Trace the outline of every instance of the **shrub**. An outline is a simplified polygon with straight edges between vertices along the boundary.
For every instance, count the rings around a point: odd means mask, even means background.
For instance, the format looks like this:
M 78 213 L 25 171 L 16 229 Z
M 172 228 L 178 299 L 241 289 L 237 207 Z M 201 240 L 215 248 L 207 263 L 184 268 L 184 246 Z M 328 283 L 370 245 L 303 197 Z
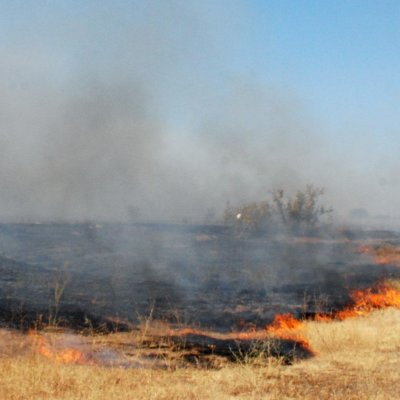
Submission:
M 228 204 L 225 210 L 224 217 L 225 223 L 232 225 L 239 235 L 258 235 L 272 232 L 305 233 L 309 233 L 314 232 L 320 220 L 321 216 L 332 212 L 332 208 L 327 208 L 319 204 L 319 199 L 324 193 L 324 189 L 311 185 L 307 185 L 304 190 L 298 190 L 293 197 L 288 197 L 282 189 L 273 191 L 271 200 L 266 200 L 259 202 L 254 202 L 245 204 L 238 207 L 234 207 Z
M 226 207 L 224 215 L 224 221 L 229 224 L 235 227 L 236 232 L 240 235 L 248 233 L 249 234 L 261 234 L 267 230 L 272 216 L 272 212 L 270 204 L 266 201 L 262 201 L 257 203 L 258 202 L 249 203 L 239 207 L 232 207 L 229 203 Z

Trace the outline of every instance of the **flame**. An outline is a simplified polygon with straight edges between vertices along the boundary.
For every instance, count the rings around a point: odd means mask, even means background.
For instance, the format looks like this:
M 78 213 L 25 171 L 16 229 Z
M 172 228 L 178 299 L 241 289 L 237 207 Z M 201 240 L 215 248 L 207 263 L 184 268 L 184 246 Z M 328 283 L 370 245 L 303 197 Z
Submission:
M 286 314 L 277 314 L 275 317 L 274 321 L 269 325 L 267 330 L 272 333 L 283 330 L 290 330 L 303 328 L 303 322 L 295 318 L 292 314 L 288 313 Z
M 331 322 L 335 320 L 342 320 L 353 317 L 364 316 L 375 310 L 391 307 L 400 308 L 400 291 L 383 282 L 378 284 L 373 287 L 362 290 L 355 290 L 350 293 L 353 305 L 342 310 L 332 313 L 321 313 L 316 315 L 315 320 L 323 322 Z M 292 340 L 299 342 L 302 346 L 311 350 L 311 347 L 305 336 L 305 326 L 304 321 L 298 319 L 288 312 L 287 314 L 277 314 L 273 322 L 265 328 L 267 333 L 280 338 Z
M 304 348 L 312 351 L 311 347 L 305 336 L 305 326 L 304 322 L 295 318 L 292 314 L 288 313 L 286 314 L 279 314 L 275 315 L 273 322 L 262 330 L 257 330 L 254 327 L 248 331 L 239 332 L 221 333 L 198 330 L 199 329 L 185 328 L 176 330 L 172 329 L 168 329 L 168 335 L 183 335 L 193 334 L 206 335 L 215 338 L 245 340 L 267 340 L 272 336 L 282 339 L 294 341 L 298 343 Z
M 400 308 L 400 291 L 390 286 L 386 283 L 381 283 L 372 288 L 370 288 L 363 290 L 356 290 L 351 293 L 351 297 L 354 303 L 353 307 L 337 312 L 335 318 L 341 320 L 350 317 L 366 315 L 377 309 L 392 307 Z
M 362 254 L 370 254 L 372 247 L 367 245 L 362 245 L 357 248 L 356 252 Z
M 78 349 L 74 348 L 56 348 L 50 344 L 48 340 L 42 335 L 35 331 L 29 331 L 29 335 L 33 341 L 36 350 L 39 354 L 48 359 L 57 363 L 64 364 L 82 364 L 88 362 L 87 358 L 83 352 Z
M 300 343 L 304 348 L 311 349 L 309 344 L 305 336 L 305 327 L 304 322 L 300 320 L 295 318 L 292 314 L 288 313 L 284 314 L 277 314 L 274 319 L 272 323 L 266 327 L 266 332 L 271 335 L 278 337 L 278 338 L 292 340 Z
M 207 335 L 211 337 L 247 340 L 265 340 L 272 336 L 284 339 L 296 341 L 306 348 L 312 351 L 309 343 L 306 337 L 306 326 L 304 321 L 296 318 L 290 313 L 284 314 L 276 314 L 272 323 L 266 326 L 264 330 L 252 329 L 246 332 L 233 332 L 224 334 L 197 329 L 190 328 L 176 329 L 169 328 L 167 335 L 179 335 L 183 336 L 188 334 Z M 386 283 L 379 283 L 373 287 L 361 290 L 355 290 L 350 293 L 352 305 L 342 310 L 330 313 L 320 313 L 315 316 L 315 321 L 328 322 L 366 315 L 377 309 L 392 307 L 400 308 L 400 291 Z
M 250 340 L 261 340 L 266 339 L 268 335 L 266 334 L 265 330 L 257 330 L 253 328 L 247 331 L 235 331 L 227 333 L 224 333 L 206 330 L 196 329 L 188 327 L 177 329 L 171 327 L 167 329 L 166 335 L 171 336 L 199 335 L 203 335 L 223 339 L 227 339 Z
M 400 248 L 389 244 L 385 244 L 378 246 L 373 246 L 363 245 L 358 247 L 357 252 L 363 254 L 367 254 L 373 257 L 375 263 L 379 265 L 391 265 L 400 266 Z
M 375 310 L 391 307 L 400 308 L 400 291 L 391 286 L 387 283 L 382 282 L 375 285 L 374 287 L 361 290 L 355 290 L 350 293 L 353 305 L 337 312 L 325 314 L 321 313 L 316 315 L 315 320 L 325 322 L 335 320 L 343 320 L 348 318 L 367 315 Z

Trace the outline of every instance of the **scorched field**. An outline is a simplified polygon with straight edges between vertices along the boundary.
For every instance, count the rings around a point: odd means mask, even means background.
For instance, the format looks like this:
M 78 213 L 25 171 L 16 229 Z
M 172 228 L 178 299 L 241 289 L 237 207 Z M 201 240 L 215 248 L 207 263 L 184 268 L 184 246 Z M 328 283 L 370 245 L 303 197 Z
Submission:
M 400 295 L 400 236 L 395 232 L 371 230 L 331 230 L 318 237 L 271 235 L 267 237 L 238 238 L 229 228 L 222 226 L 164 225 L 158 224 L 86 224 L 4 224 L 0 226 L 0 315 L 2 327 L 0 339 L 1 375 L 0 397 L 10 399 L 84 399 L 272 398 L 333 399 L 398 398 L 400 391 L 399 361 Z

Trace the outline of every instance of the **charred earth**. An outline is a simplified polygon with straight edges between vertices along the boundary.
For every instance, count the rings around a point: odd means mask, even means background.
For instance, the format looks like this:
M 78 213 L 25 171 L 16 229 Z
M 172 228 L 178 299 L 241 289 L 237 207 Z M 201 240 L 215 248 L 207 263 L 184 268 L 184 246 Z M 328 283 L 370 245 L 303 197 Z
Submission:
M 400 269 L 392 265 L 375 265 L 370 257 L 357 251 L 358 247 L 367 240 L 400 242 L 400 237 L 392 232 L 373 231 L 365 232 L 337 232 L 329 238 L 279 237 L 238 239 L 226 226 L 215 226 L 151 224 L 54 224 L 0 224 L 0 320 L 3 325 L 29 328 L 36 324 L 53 322 L 76 329 L 87 327 L 109 330 L 126 328 L 149 317 L 179 325 L 197 326 L 221 331 L 244 330 L 268 325 L 277 313 L 291 313 L 297 316 L 340 310 L 350 303 L 349 290 L 368 288 L 381 279 L 400 277 Z

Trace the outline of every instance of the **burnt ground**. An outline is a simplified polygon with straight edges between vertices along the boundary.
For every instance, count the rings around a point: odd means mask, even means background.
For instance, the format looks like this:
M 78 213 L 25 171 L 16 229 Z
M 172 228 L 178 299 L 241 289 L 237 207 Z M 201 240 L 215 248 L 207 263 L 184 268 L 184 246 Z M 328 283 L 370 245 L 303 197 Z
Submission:
M 147 318 L 166 320 L 172 323 L 204 327 L 224 331 L 261 327 L 271 322 L 276 313 L 312 314 L 318 311 L 325 312 L 343 308 L 350 303 L 349 289 L 370 287 L 379 279 L 400 277 L 400 268 L 393 266 L 377 266 L 367 255 L 359 254 L 355 249 L 365 241 L 387 241 L 393 244 L 400 244 L 400 235 L 393 232 L 375 231 L 336 231 L 322 239 L 272 237 L 239 239 L 225 226 L 164 225 L 160 224 L 55 224 L 0 224 L 0 323 L 5 326 L 17 326 L 26 328 L 55 317 L 59 324 L 78 329 L 85 327 L 121 329 L 128 323 L 135 324 Z

